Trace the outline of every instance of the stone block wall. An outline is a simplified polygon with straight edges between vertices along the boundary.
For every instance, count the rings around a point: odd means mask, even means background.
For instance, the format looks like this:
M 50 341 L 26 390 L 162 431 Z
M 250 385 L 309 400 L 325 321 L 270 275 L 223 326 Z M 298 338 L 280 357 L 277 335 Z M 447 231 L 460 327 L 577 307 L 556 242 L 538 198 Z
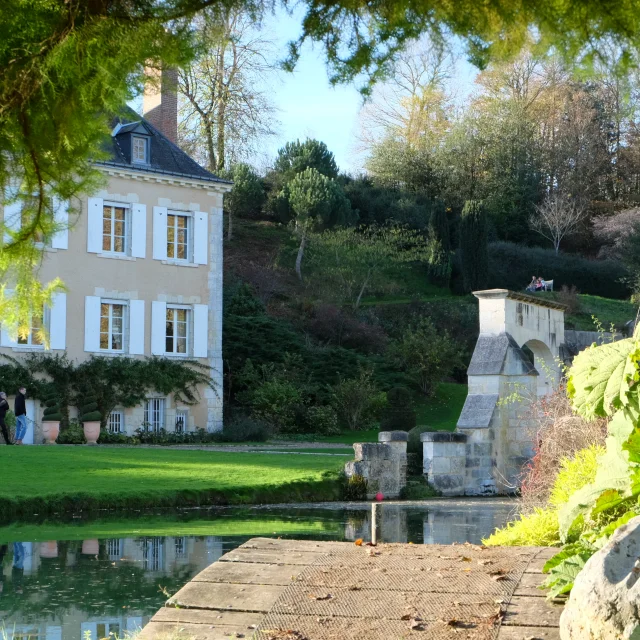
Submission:
M 466 467 L 467 455 L 466 446 L 467 436 L 461 433 L 441 432 L 427 432 L 420 435 L 423 446 L 423 473 L 426 477 L 429 484 L 446 496 L 464 495 L 466 482 Z
M 367 482 L 367 499 L 374 499 L 377 493 L 381 492 L 385 498 L 397 498 L 402 490 L 406 485 L 407 450 L 408 433 L 401 431 L 394 431 L 390 432 L 379 432 L 379 443 L 354 443 L 355 460 L 348 462 L 345 466 L 345 473 L 348 478 L 355 476 L 362 476 Z

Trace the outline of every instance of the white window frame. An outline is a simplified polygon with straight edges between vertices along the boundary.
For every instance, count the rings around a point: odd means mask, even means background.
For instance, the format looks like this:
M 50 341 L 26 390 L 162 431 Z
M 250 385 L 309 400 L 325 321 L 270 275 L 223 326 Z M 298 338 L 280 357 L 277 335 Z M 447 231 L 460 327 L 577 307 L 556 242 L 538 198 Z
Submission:
M 149 164 L 149 141 L 146 137 L 138 135 L 132 135 L 131 144 L 131 157 L 132 163 L 137 164 Z M 139 159 L 136 155 L 136 142 L 141 141 L 143 146 L 144 152 L 144 159 Z
M 166 304 L 165 329 L 164 342 L 165 356 L 182 357 L 189 357 L 192 349 L 192 336 L 193 308 L 188 305 Z M 175 331 L 176 323 L 175 318 L 173 322 L 174 330 L 173 341 L 174 351 L 166 351 L 167 336 L 166 325 L 168 322 L 168 313 L 170 309 L 177 310 L 186 310 L 186 348 L 184 353 L 177 351 L 177 335 Z
M 120 434 L 125 432 L 124 425 L 124 412 L 121 410 L 113 410 L 109 416 L 107 427 L 108 432 L 114 434 Z M 113 428 L 118 426 L 117 431 Z
M 166 239 L 167 249 L 167 260 L 171 262 L 186 263 L 193 263 L 193 234 L 194 218 L 192 212 L 185 211 L 167 210 L 167 235 Z M 186 258 L 182 258 L 174 257 L 177 253 L 176 249 L 177 245 L 176 241 L 178 228 L 175 222 L 172 228 L 174 232 L 173 251 L 174 256 L 169 255 L 169 233 L 170 225 L 169 220 L 172 215 L 174 218 L 183 217 L 187 220 L 186 235 Z
M 163 547 L 162 541 L 158 538 L 144 538 L 142 542 L 143 566 L 144 570 L 156 571 L 160 571 L 164 568 Z
M 175 416 L 175 428 L 174 426 L 175 433 L 187 433 L 188 429 L 188 424 L 189 414 L 188 409 L 177 409 Z M 180 431 L 178 428 L 179 420 L 182 419 L 182 428 Z
M 111 561 L 118 561 L 122 559 L 122 554 L 123 548 L 122 539 L 106 539 L 106 545 L 107 555 Z
M 144 421 L 145 429 L 149 432 L 158 433 L 160 430 L 165 429 L 166 423 L 166 399 L 163 397 L 153 397 L 146 399 L 144 407 Z M 159 419 L 156 425 L 153 420 L 154 414 L 157 414 Z M 157 402 L 157 407 L 152 406 Z
M 30 318 L 30 330 L 25 342 L 19 335 L 16 338 L 16 347 L 21 348 L 27 348 L 37 350 L 45 350 L 45 343 L 33 343 L 34 332 L 33 319 L 33 315 Z M 41 320 L 41 329 L 47 332 L 49 331 L 50 321 L 50 314 L 49 309 L 46 305 L 43 310 L 43 314 Z
M 124 300 L 100 298 L 100 312 L 98 330 L 98 339 L 99 351 L 105 353 L 126 353 L 128 316 L 128 302 Z M 101 329 L 102 309 L 103 304 L 109 305 L 109 316 L 108 335 L 109 345 L 111 345 L 113 333 L 112 329 L 113 321 L 113 305 L 123 306 L 122 321 L 122 349 L 104 348 L 100 347 L 102 333 Z
M 187 557 L 187 542 L 185 536 L 174 537 L 174 551 L 176 559 L 183 559 Z
M 129 256 L 131 249 L 131 204 L 108 201 L 104 201 L 102 211 L 100 253 L 102 254 L 120 256 Z M 115 222 L 114 218 L 115 214 L 115 208 L 120 208 L 124 209 L 124 251 L 115 251 Z M 104 239 L 105 235 L 104 230 L 104 209 L 110 207 L 111 213 L 110 249 L 104 249 Z

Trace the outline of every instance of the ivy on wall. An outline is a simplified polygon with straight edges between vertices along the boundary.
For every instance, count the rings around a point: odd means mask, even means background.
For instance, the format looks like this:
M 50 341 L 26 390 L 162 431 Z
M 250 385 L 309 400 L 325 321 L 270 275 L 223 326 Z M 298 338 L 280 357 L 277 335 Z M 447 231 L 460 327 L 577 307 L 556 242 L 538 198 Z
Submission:
M 0 390 L 12 395 L 23 385 L 27 387 L 29 397 L 40 400 L 54 392 L 60 399 L 62 417 L 61 428 L 65 429 L 69 422 L 69 406 L 79 406 L 82 396 L 89 394 L 95 396 L 98 409 L 102 416 L 101 426 L 104 427 L 110 414 L 116 406 L 128 408 L 140 405 L 151 392 L 166 395 L 173 394 L 177 401 L 189 405 L 197 404 L 201 400 L 200 389 L 205 386 L 219 393 L 210 375 L 210 367 L 194 360 L 173 360 L 156 357 L 137 359 L 127 357 L 107 358 L 93 355 L 79 364 L 71 360 L 66 355 L 34 353 L 20 360 L 3 354 L 6 363 L 0 365 Z

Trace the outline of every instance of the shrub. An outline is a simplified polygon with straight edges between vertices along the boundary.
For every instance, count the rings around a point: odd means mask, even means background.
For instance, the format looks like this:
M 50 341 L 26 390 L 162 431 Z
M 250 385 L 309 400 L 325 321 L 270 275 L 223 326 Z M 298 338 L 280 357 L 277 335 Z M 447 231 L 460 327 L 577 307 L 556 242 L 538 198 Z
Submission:
M 557 300 L 568 307 L 567 312 L 573 315 L 578 314 L 581 310 L 581 304 L 578 291 L 574 284 L 570 287 L 563 284 L 557 296 Z
M 413 407 L 413 401 L 410 391 L 404 387 L 394 387 L 388 391 L 386 395 L 387 401 L 387 407 L 383 410 L 380 425 L 380 429 L 386 431 L 396 430 L 409 431 L 415 427 L 416 423 L 416 413 Z
M 526 246 L 505 242 L 497 242 L 489 245 L 489 269 L 488 288 L 506 288 L 518 291 L 524 290 L 534 275 L 554 280 L 554 289 L 559 290 L 564 284 L 568 287 L 575 286 L 581 293 L 625 300 L 630 294 L 630 288 L 627 279 L 629 274 L 622 263 L 614 260 L 591 260 L 577 255 L 562 253 L 556 255 L 553 250 Z
M 416 480 L 408 480 L 405 486 L 400 493 L 400 498 L 407 500 L 424 500 L 439 496 L 439 492 L 428 484 L 424 477 L 421 477 Z
M 255 296 L 251 287 L 248 284 L 244 283 L 236 287 L 231 296 L 225 309 L 226 313 L 247 317 L 251 317 L 263 315 L 265 310 L 263 303 Z
M 535 508 L 531 513 L 521 515 L 515 520 L 510 522 L 503 528 L 498 529 L 488 538 L 483 540 L 483 543 L 489 546 L 551 546 L 560 544 L 558 519 L 557 512 L 552 509 Z
M 229 442 L 265 442 L 273 435 L 273 428 L 267 422 L 244 415 L 236 415 L 227 423 L 225 423 L 222 434 L 217 434 L 220 441 Z
M 59 395 L 55 389 L 52 389 L 44 398 L 44 407 L 42 422 L 60 422 L 62 419 L 62 414 Z
M 220 442 L 220 433 L 210 433 L 201 428 L 197 428 L 193 431 L 180 433 L 172 432 L 168 432 L 163 429 L 156 431 L 151 431 L 144 428 L 138 428 L 132 438 L 123 434 L 108 434 L 112 437 L 117 438 L 116 443 L 147 444 L 165 445 L 188 444 L 200 444 Z M 110 440 L 110 438 L 103 438 L 102 434 L 99 442 L 105 442 Z
M 308 432 L 316 434 L 327 435 L 336 434 L 340 432 L 336 411 L 330 406 L 310 406 L 306 413 L 306 420 L 308 428 Z
M 71 420 L 67 428 L 61 431 L 57 439 L 58 444 L 85 444 L 86 442 L 82 425 L 76 420 Z
M 427 396 L 433 395 L 437 384 L 450 374 L 460 363 L 460 353 L 457 346 L 449 337 L 447 332 L 437 331 L 429 318 L 422 318 L 415 327 L 406 329 L 402 337 L 391 344 L 388 353 L 389 359 L 412 378 L 422 393 Z
M 487 217 L 484 207 L 480 201 L 467 201 L 462 211 L 460 226 L 460 244 L 462 271 L 464 288 L 467 292 L 486 289 L 489 272 L 487 245 Z
M 361 370 L 357 378 L 343 380 L 333 389 L 333 403 L 339 418 L 344 425 L 352 430 L 364 430 L 373 426 L 377 417 L 386 404 L 386 395 L 379 392 L 371 371 Z
M 113 444 L 136 445 L 141 443 L 139 438 L 136 436 L 131 436 L 121 433 L 112 433 L 105 430 L 101 430 L 98 442 L 100 444 Z
M 342 499 L 348 501 L 363 501 L 367 499 L 367 481 L 363 476 L 355 475 L 347 478 L 346 475 L 342 474 L 340 482 L 341 488 Z
M 252 391 L 250 404 L 252 415 L 273 425 L 280 432 L 294 432 L 302 428 L 298 421 L 300 410 L 305 401 L 301 389 L 292 382 L 280 379 L 264 381 L 259 387 Z
M 81 423 L 90 422 L 102 422 L 102 413 L 99 411 L 96 396 L 91 393 L 86 393 L 82 399 L 82 403 L 79 409 L 79 419 Z
M 263 181 L 250 166 L 244 163 L 239 163 L 234 165 L 228 170 L 221 173 L 220 177 L 234 181 L 233 189 L 224 197 L 224 209 L 233 216 L 242 217 L 260 217 L 266 198 Z

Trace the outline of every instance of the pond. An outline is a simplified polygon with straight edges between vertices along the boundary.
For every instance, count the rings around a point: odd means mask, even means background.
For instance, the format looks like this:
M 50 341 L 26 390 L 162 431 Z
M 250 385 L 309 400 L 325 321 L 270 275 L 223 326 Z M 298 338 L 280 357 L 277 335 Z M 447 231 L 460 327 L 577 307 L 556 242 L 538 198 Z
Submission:
M 135 631 L 145 625 L 165 600 L 199 572 L 224 554 L 255 536 L 278 536 L 302 539 L 339 540 L 371 539 L 370 506 L 361 504 L 199 509 L 177 513 L 142 514 L 135 519 L 83 520 L 62 523 L 16 524 L 0 528 L 0 638 L 4 634 L 8 640 L 28 637 L 34 640 L 84 640 L 88 632 L 96 640 Z M 514 515 L 518 503 L 509 500 L 486 499 L 411 503 L 385 503 L 378 506 L 377 541 L 440 544 L 471 542 L 477 543 Z

